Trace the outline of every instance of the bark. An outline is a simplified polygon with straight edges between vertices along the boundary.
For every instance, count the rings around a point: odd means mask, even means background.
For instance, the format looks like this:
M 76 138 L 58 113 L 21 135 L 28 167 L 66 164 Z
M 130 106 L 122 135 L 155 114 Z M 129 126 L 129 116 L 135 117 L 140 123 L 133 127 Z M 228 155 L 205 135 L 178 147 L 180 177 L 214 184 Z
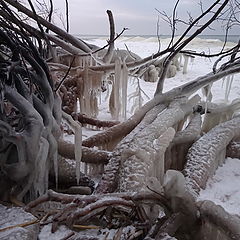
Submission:
M 117 227 L 117 228 L 126 226 L 130 220 L 142 225 L 145 226 L 148 219 L 143 219 L 140 215 L 139 210 L 144 202 L 145 201 L 160 205 L 164 208 L 166 207 L 166 200 L 158 194 L 146 192 L 138 193 L 119 193 L 99 195 L 70 195 L 59 193 L 50 190 L 45 194 L 27 205 L 26 211 L 37 212 L 41 209 L 43 213 L 48 213 L 57 208 L 57 212 L 53 213 L 52 219 L 53 223 L 53 231 L 56 231 L 59 224 L 64 224 L 74 228 L 74 224 L 81 223 L 85 224 L 91 223 L 94 221 L 96 225 L 103 227 L 103 225 L 108 226 Z

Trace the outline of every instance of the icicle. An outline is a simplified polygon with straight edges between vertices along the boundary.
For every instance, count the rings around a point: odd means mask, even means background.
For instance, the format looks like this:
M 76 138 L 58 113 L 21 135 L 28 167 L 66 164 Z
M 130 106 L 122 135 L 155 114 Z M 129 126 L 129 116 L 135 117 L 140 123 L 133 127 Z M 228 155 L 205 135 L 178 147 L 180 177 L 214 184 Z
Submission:
M 205 86 L 202 88 L 202 90 L 203 96 L 206 97 L 206 102 L 211 102 L 212 100 L 212 93 L 211 92 L 212 84 L 210 84 Z
M 223 88 L 226 77 L 223 77 L 222 80 L 222 88 Z
M 90 116 L 90 96 L 89 92 L 91 89 L 91 84 L 89 74 L 88 66 L 85 66 L 83 77 L 83 90 L 84 88 L 83 92 L 84 108 L 82 113 L 84 113 L 89 116 Z
M 110 96 L 112 90 L 112 86 L 110 91 L 110 85 L 113 86 L 113 83 L 114 79 L 113 75 L 109 75 L 109 76 L 106 80 L 106 90 L 107 88 L 106 95 L 104 101 L 108 101 L 107 100 Z
M 55 180 L 56 184 L 56 188 L 58 188 L 58 149 L 57 151 L 58 147 L 57 142 L 55 138 L 51 132 L 48 135 L 47 139 L 49 143 L 49 152 L 48 157 L 50 157 L 50 159 L 53 163 L 54 168 Z
M 86 163 L 84 163 L 84 174 L 87 175 L 88 173 L 88 164 Z
M 121 108 L 119 98 L 119 94 L 121 83 L 122 74 L 121 67 L 121 59 L 119 58 L 117 58 L 115 62 L 115 78 L 113 90 L 114 90 L 114 104 L 115 112 L 114 116 L 115 120 L 117 120 L 119 119 L 119 115 Z
M 81 111 L 80 100 L 81 99 L 77 98 L 77 113 L 80 113 Z
M 165 171 L 164 161 L 166 160 L 164 158 L 165 152 L 170 143 L 174 137 L 175 133 L 175 130 L 171 127 L 169 127 L 154 143 L 155 146 L 153 147 L 156 149 L 157 155 L 154 168 L 155 172 L 155 174 L 154 174 L 160 182 L 162 185 Z
M 231 77 L 229 74 L 226 78 L 226 82 L 225 95 L 225 103 L 229 102 L 228 101 L 228 95 L 227 97 L 228 93 L 227 95 L 228 91 Z
M 30 189 L 32 184 L 31 194 L 30 198 L 33 199 L 43 194 L 44 194 L 48 187 L 48 178 L 49 170 L 47 162 L 48 157 L 49 145 L 48 141 L 45 138 L 41 137 L 40 140 L 40 148 L 36 159 L 34 168 L 31 173 L 31 175 L 28 180 L 28 182 L 23 189 L 18 195 L 17 197 L 20 201 Z M 47 177 L 47 183 L 46 180 L 46 175 Z
M 234 75 L 230 75 L 232 76 L 228 76 L 227 79 L 226 84 L 225 97 L 225 101 L 227 104 L 229 96 L 231 89 L 234 77 Z
M 185 54 L 183 54 L 184 60 L 183 73 L 184 74 L 188 73 L 187 72 L 187 68 L 189 59 L 189 56 Z
M 179 55 L 179 63 L 181 67 L 182 64 L 183 54 L 181 52 Z
M 133 113 L 137 110 L 142 106 L 144 100 L 142 96 L 142 92 L 148 99 L 150 99 L 142 89 L 141 90 L 139 78 L 136 77 L 135 80 L 137 81 L 135 85 L 136 85 L 136 89 L 135 92 L 131 93 L 128 97 L 128 101 L 129 103 L 132 99 L 133 100 L 133 104 L 130 110 L 131 113 Z
M 99 105 L 103 104 L 102 103 L 102 96 L 101 92 L 98 92 Z
M 66 120 L 70 127 L 72 127 L 73 130 L 75 134 L 74 141 L 75 141 L 74 146 L 75 155 L 76 165 L 76 174 L 77 184 L 79 184 L 80 178 L 81 159 L 82 157 L 82 128 L 80 124 L 73 120 L 71 116 L 64 112 L 63 113 L 63 118 Z
M 126 116 L 127 102 L 127 94 L 128 78 L 128 69 L 126 65 L 126 64 L 125 60 L 123 63 L 122 76 L 122 116 L 124 120 L 126 120 Z

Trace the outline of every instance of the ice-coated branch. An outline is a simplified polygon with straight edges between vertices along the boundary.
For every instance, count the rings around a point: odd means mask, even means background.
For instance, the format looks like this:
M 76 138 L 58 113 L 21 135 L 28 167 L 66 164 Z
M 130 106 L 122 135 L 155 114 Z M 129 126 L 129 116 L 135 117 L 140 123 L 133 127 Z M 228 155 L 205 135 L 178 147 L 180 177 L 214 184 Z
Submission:
M 207 180 L 212 177 L 215 171 L 220 164 L 222 164 L 225 159 L 225 152 L 226 148 L 229 143 L 235 136 L 239 136 L 240 130 L 240 117 L 236 117 L 226 122 L 218 125 L 200 138 L 199 140 L 195 142 L 189 150 L 187 157 L 187 162 L 185 166 L 183 171 L 187 181 L 187 185 L 190 190 L 191 194 L 196 197 L 199 194 L 200 190 L 205 188 Z
M 195 92 L 199 89 L 209 84 L 219 80 L 228 75 L 235 73 L 240 72 L 240 66 L 238 65 L 230 67 L 229 68 L 221 71 L 215 74 L 214 73 L 210 73 L 200 77 L 192 81 L 175 88 L 165 93 L 161 94 L 157 94 L 153 99 L 149 101 L 138 110 L 128 119 L 120 124 L 117 125 L 110 128 L 104 132 L 95 135 L 83 141 L 83 146 L 89 147 L 98 146 L 102 146 L 106 144 L 116 137 L 121 139 L 133 130 L 136 125 L 140 122 L 147 112 L 157 105 L 163 103 L 167 103 L 174 99 L 175 97 L 180 96 L 185 96 L 185 95 L 189 96 Z
M 97 150 L 92 148 L 82 147 L 82 157 L 81 161 L 87 163 L 102 164 L 107 164 L 111 156 L 111 152 L 109 152 L 101 150 Z M 58 143 L 58 151 L 60 155 L 68 159 L 75 159 L 75 154 L 74 149 L 75 147 L 73 143 L 67 142 L 63 140 L 59 140 Z
M 107 10 L 108 17 L 109 19 L 110 29 L 110 33 L 109 46 L 107 52 L 103 58 L 103 62 L 106 63 L 110 63 L 112 58 L 114 49 L 115 33 L 115 28 L 113 15 L 111 11 L 109 10 Z

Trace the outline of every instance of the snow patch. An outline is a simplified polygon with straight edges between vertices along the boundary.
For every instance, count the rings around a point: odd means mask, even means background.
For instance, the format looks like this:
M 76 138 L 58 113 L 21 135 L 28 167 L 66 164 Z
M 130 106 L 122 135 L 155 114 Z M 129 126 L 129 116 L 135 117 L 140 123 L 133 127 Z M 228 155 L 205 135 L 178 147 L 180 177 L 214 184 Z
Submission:
M 231 214 L 235 214 L 240 216 L 240 178 L 240 159 L 227 158 L 225 164 L 217 169 L 216 173 L 212 178 L 208 180 L 207 185 L 205 190 L 201 190 L 198 200 L 212 200 L 215 204 L 220 205 L 228 212 Z

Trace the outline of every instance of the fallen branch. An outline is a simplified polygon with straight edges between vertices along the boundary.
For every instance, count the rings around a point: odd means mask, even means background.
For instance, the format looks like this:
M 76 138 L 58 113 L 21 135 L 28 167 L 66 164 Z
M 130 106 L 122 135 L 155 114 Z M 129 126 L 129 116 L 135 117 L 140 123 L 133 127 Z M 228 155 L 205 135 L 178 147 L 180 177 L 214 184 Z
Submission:
M 9 226 L 4 228 L 0 228 L 0 232 L 9 230 L 15 228 L 21 227 L 25 227 L 41 222 L 39 221 L 41 220 L 37 219 L 35 220 L 34 220 L 27 222 L 19 224 L 13 225 L 14 226 Z
M 101 150 L 97 150 L 92 148 L 82 147 L 82 157 L 81 161 L 87 163 L 102 164 L 107 164 L 111 156 L 111 152 L 109 152 Z M 63 140 L 59 140 L 58 143 L 58 153 L 62 156 L 67 159 L 75 159 L 75 153 L 74 151 L 75 147 L 73 143 L 67 142 Z
M 74 113 L 73 116 L 74 119 L 79 121 L 82 125 L 87 124 L 94 126 L 96 126 L 98 128 L 107 128 L 112 127 L 120 123 L 119 121 L 104 121 L 92 118 L 89 117 L 84 114 L 78 113 Z
M 72 227 L 77 224 L 83 224 L 90 223 L 94 219 L 99 219 L 97 226 L 102 224 L 101 221 L 106 221 L 111 225 L 115 223 L 111 219 L 120 217 L 121 221 L 120 226 L 124 224 L 125 220 L 129 224 L 129 218 L 133 218 L 140 223 L 146 222 L 146 219 L 141 217 L 138 213 L 137 209 L 139 209 L 140 205 L 146 202 L 156 204 L 161 206 L 165 209 L 169 208 L 167 201 L 164 197 L 158 194 L 146 192 L 138 193 L 118 193 L 98 195 L 82 195 L 84 196 L 76 195 L 69 195 L 55 192 L 49 189 L 46 194 L 33 201 L 26 206 L 26 211 L 37 211 L 37 208 L 43 204 L 47 202 L 51 207 L 51 202 L 56 207 L 56 202 L 60 202 L 62 207 L 57 213 L 53 215 L 53 231 L 56 230 L 59 223 L 62 223 Z M 109 220 L 102 220 L 102 212 L 108 209 L 109 215 L 112 215 Z M 49 211 L 49 206 L 48 208 L 44 207 L 44 211 Z M 113 213 L 115 208 L 117 214 L 117 215 Z M 126 216 L 123 218 L 120 216 Z

